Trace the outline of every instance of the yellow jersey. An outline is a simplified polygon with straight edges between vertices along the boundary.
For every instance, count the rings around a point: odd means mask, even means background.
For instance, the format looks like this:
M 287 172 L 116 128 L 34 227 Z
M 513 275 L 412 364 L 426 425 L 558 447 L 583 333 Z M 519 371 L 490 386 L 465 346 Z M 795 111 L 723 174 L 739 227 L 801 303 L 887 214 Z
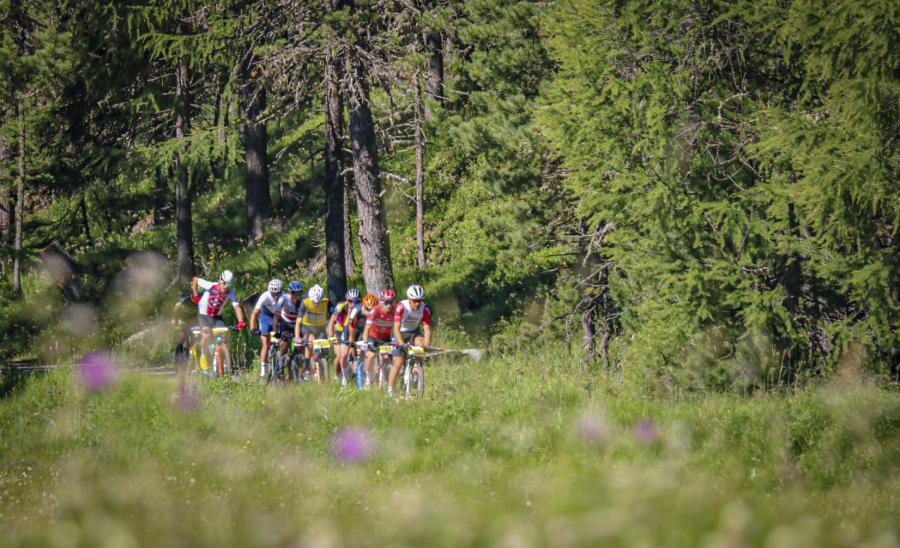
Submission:
M 327 324 L 328 316 L 329 300 L 325 298 L 317 304 L 312 302 L 310 298 L 305 298 L 302 303 L 305 310 L 302 319 L 301 324 L 305 326 L 318 327 L 323 327 Z

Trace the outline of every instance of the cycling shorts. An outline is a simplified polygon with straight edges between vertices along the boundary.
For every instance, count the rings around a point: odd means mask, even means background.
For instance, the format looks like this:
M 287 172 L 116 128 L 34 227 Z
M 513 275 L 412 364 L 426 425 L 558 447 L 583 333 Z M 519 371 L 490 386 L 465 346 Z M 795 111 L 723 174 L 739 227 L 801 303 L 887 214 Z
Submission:
M 336 332 L 336 336 L 339 344 L 351 344 L 355 341 L 350 340 L 349 328 L 346 328 L 342 331 Z M 359 338 L 359 332 L 357 332 L 355 338 Z
M 303 339 L 307 338 L 310 333 L 317 339 L 325 338 L 326 335 L 324 326 L 313 326 L 301 325 L 301 335 Z
M 265 336 L 272 332 L 273 322 L 274 324 L 274 315 L 266 309 L 262 308 L 260 312 L 258 320 L 260 333 Z
M 378 347 L 382 345 L 390 345 L 395 343 L 392 337 L 392 340 L 384 339 L 379 339 L 370 337 L 367 341 L 370 347 L 374 347 L 375 351 L 378 351 Z M 394 347 L 391 353 L 392 356 L 402 356 L 403 352 L 401 348 Z
M 208 316 L 204 314 L 200 314 L 198 317 L 198 327 L 202 328 L 206 327 L 210 328 L 221 327 L 225 327 L 225 323 L 221 316 Z

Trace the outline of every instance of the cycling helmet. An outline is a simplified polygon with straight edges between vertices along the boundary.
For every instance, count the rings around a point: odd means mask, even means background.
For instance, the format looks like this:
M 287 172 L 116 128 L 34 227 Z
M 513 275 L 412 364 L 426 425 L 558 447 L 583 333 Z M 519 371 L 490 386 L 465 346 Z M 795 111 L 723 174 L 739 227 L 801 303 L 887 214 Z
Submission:
M 298 293 L 303 291 L 304 287 L 300 281 L 295 280 L 290 282 L 288 286 L 288 290 L 292 293 Z
M 423 287 L 419 285 L 411 285 L 407 291 L 407 297 L 412 300 L 420 300 L 424 299 L 425 293 Z
M 322 287 L 318 285 L 315 285 L 310 288 L 309 293 L 309 297 L 313 303 L 317 303 L 321 302 L 324 297 L 324 291 Z
M 396 297 L 396 293 L 393 289 L 389 288 L 382 291 L 379 296 L 379 301 L 384 302 L 392 302 Z
M 350 288 L 345 295 L 346 300 L 351 301 L 356 301 L 360 299 L 360 291 L 356 288 Z
M 268 291 L 273 294 L 281 293 L 283 285 L 281 279 L 272 279 L 268 285 Z
M 372 294 L 367 294 L 362 298 L 362 303 L 365 308 L 370 308 L 374 307 L 377 303 L 377 297 Z
M 234 276 L 231 270 L 224 270 L 220 276 L 220 282 L 228 286 L 232 284 Z

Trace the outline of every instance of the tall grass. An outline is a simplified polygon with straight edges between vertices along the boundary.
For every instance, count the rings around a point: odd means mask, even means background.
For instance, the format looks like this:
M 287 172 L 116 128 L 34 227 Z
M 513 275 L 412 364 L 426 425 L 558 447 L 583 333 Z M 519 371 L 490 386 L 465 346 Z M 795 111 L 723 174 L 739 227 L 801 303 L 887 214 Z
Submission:
M 491 545 L 840 546 L 898 546 L 900 396 L 858 380 L 844 379 L 795 394 L 745 398 L 715 394 L 678 399 L 650 396 L 612 378 L 587 376 L 570 357 L 550 351 L 542 355 L 499 356 L 483 362 L 445 361 L 428 368 L 425 401 L 389 400 L 383 394 L 312 385 L 267 387 L 245 382 L 189 384 L 180 391 L 174 379 L 124 373 L 112 387 L 92 392 L 78 385 L 72 372 L 58 371 L 36 379 L 0 404 L 0 520 L 4 544 L 44 546 L 341 545 Z M 347 455 L 334 446 L 349 427 L 365 450 Z

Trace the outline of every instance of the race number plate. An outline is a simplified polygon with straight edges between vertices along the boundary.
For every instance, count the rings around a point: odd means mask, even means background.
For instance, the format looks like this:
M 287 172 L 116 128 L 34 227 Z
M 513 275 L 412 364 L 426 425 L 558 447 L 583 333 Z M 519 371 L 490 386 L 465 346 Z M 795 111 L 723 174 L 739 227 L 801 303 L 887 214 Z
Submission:
M 315 339 L 313 342 L 313 348 L 318 349 L 326 348 L 330 348 L 331 344 L 330 340 L 326 339 Z
M 421 355 L 425 354 L 425 350 L 423 347 L 417 346 L 413 346 L 409 347 L 409 353 L 412 354 L 417 355 Z
M 390 345 L 383 345 L 379 346 L 379 351 L 382 353 L 390 353 L 393 351 L 393 347 Z

